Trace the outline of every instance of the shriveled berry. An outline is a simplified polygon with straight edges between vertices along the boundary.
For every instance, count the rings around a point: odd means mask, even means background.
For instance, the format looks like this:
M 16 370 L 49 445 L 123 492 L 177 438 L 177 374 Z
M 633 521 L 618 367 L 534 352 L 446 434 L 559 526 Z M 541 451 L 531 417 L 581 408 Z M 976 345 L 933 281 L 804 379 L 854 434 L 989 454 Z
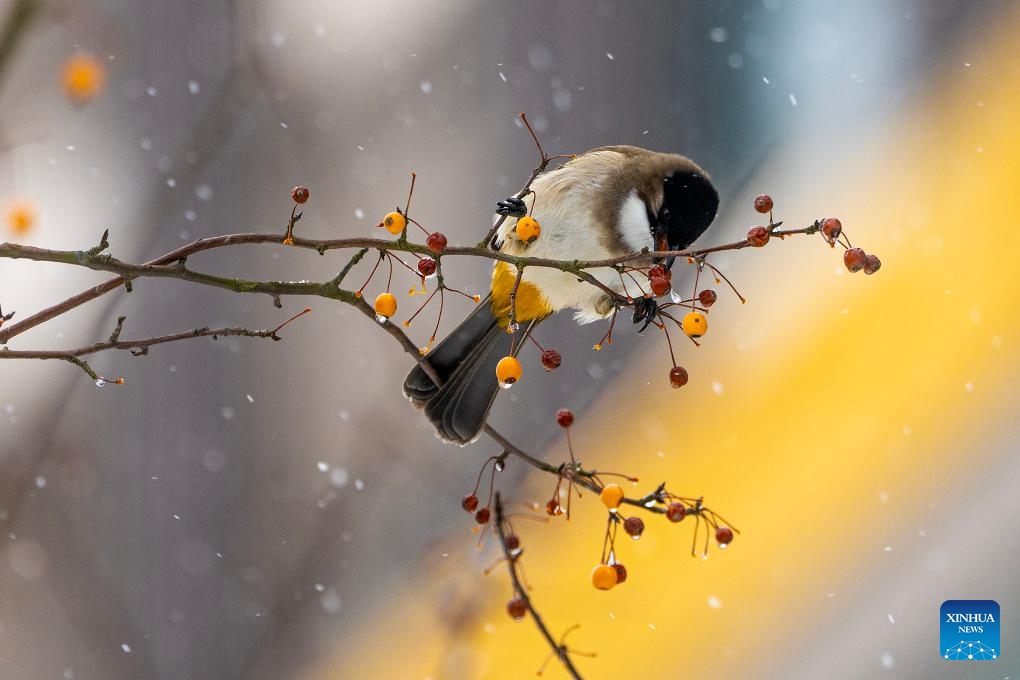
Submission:
M 310 198 L 310 193 L 307 187 L 299 185 L 292 188 L 291 196 L 294 201 L 299 204 L 305 203 Z
M 604 590 L 608 590 L 615 586 L 618 578 L 616 570 L 611 566 L 604 564 L 600 564 L 593 569 L 591 576 L 593 586 L 597 589 Z
M 671 281 L 671 271 L 666 269 L 663 265 L 653 265 L 648 272 L 648 277 L 650 280 L 657 277 L 666 279 L 667 281 Z
M 550 516 L 557 516 L 563 514 L 563 508 L 559 503 L 557 499 L 554 498 L 547 502 L 545 509 L 546 509 L 546 513 Z
M 866 266 L 867 260 L 867 255 L 864 250 L 858 247 L 854 247 L 847 250 L 844 254 L 844 262 L 848 270 L 852 273 L 862 270 Z
M 566 428 L 571 426 L 574 421 L 574 415 L 570 409 L 563 408 L 556 411 L 556 419 L 558 424 L 562 427 Z
M 878 271 L 881 266 L 881 261 L 876 255 L 868 254 L 866 260 L 864 267 L 864 274 L 870 275 Z
M 560 366 L 562 361 L 561 355 L 558 351 L 551 349 L 547 349 L 542 352 L 541 357 L 541 362 L 544 369 L 550 372 L 554 370 Z
M 670 371 L 669 377 L 671 386 L 677 390 L 687 384 L 689 378 L 688 373 L 683 367 L 675 366 Z
M 657 297 L 660 297 L 666 294 L 671 288 L 670 282 L 666 279 L 662 277 L 654 277 L 650 279 L 650 285 L 653 295 Z
M 446 236 L 438 232 L 434 232 L 429 234 L 426 240 L 426 246 L 433 252 L 438 254 L 444 251 L 448 242 Z
M 507 613 L 513 620 L 518 621 L 522 620 L 527 615 L 527 606 L 523 599 L 519 598 L 512 598 L 507 605 Z
M 681 327 L 685 334 L 693 338 L 699 338 L 707 332 L 707 318 L 704 313 L 697 311 L 691 311 L 684 316 L 681 322 Z
M 488 524 L 491 518 L 491 510 L 487 507 L 481 507 L 475 514 L 475 520 L 479 525 L 483 525 Z
M 620 505 L 625 495 L 624 491 L 618 484 L 606 484 L 600 492 L 600 497 L 605 506 L 614 512 Z
M 768 229 L 763 226 L 755 226 L 750 229 L 747 234 L 747 240 L 750 245 L 754 247 L 762 247 L 768 243 L 770 235 Z
M 461 503 L 463 510 L 469 513 L 475 512 L 478 506 L 479 500 L 477 496 L 473 493 L 466 494 Z
M 618 563 L 611 565 L 616 572 L 617 579 L 615 584 L 617 585 L 621 584 L 626 581 L 627 577 L 627 571 L 623 564 Z
M 627 518 L 624 522 L 624 529 L 627 534 L 636 539 L 642 535 L 645 527 L 642 519 L 635 516 Z
M 698 300 L 701 305 L 707 308 L 712 306 L 717 300 L 717 292 L 713 289 L 704 289 L 698 293 Z
M 687 510 L 683 504 L 677 501 L 674 501 L 667 506 L 666 515 L 667 519 L 673 522 L 680 522 L 686 516 Z
M 720 546 L 725 546 L 732 542 L 733 538 L 733 530 L 725 526 L 721 526 L 716 529 L 715 534 L 716 539 Z
M 533 242 L 540 236 L 541 230 L 540 224 L 537 220 L 530 216 L 526 216 L 519 219 L 514 229 L 518 239 L 527 243 Z
M 830 217 L 823 220 L 821 227 L 821 232 L 825 238 L 830 244 L 834 244 L 836 240 L 841 235 L 842 227 L 840 220 L 834 217 Z
M 428 277 L 434 274 L 437 268 L 437 263 L 432 257 L 423 257 L 418 261 L 417 268 L 422 276 Z
M 406 227 L 407 222 L 405 216 L 398 212 L 391 212 L 384 216 L 383 221 L 378 225 L 384 228 L 390 233 L 394 235 L 398 235 L 403 232 Z
M 773 200 L 770 195 L 760 194 L 754 200 L 754 209 L 758 212 L 763 214 L 768 213 L 773 210 L 774 205 Z
M 519 360 L 515 357 L 507 355 L 498 361 L 496 368 L 496 376 L 500 387 L 507 388 L 517 382 L 522 377 L 522 366 Z

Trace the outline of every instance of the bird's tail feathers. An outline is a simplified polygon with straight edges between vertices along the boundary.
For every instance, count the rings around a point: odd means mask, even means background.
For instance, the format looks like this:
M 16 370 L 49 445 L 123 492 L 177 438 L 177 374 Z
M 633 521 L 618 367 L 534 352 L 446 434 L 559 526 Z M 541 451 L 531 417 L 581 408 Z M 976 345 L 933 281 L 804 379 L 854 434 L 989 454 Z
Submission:
M 424 407 L 426 414 L 441 439 L 465 445 L 477 438 L 485 422 L 499 388 L 495 372 L 496 365 L 502 357 L 510 354 L 514 336 L 506 332 L 496 321 L 488 299 L 482 301 L 468 317 L 428 355 L 427 359 L 442 384 L 438 386 L 420 365 L 416 365 L 409 373 L 404 383 L 403 392 L 415 405 Z

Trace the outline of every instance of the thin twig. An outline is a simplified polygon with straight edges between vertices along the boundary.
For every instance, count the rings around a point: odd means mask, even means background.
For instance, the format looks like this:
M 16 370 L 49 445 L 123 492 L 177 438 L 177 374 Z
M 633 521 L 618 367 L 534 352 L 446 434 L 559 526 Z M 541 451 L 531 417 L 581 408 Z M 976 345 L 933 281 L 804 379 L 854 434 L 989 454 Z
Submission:
M 506 544 L 506 537 L 505 516 L 500 494 L 496 491 L 494 503 L 495 518 L 494 522 L 500 546 L 506 560 L 514 591 L 526 606 L 537 628 L 569 675 L 576 680 L 582 680 L 582 677 L 575 667 L 570 657 L 568 648 L 555 640 L 534 605 L 518 574 L 517 560 L 520 554 L 512 554 Z

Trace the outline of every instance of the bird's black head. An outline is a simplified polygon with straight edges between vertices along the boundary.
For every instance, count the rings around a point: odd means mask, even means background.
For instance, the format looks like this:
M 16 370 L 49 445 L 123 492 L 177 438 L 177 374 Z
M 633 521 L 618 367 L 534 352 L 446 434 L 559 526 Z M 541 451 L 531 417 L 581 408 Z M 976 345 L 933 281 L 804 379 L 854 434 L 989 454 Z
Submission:
M 663 237 L 670 250 L 681 250 L 690 246 L 708 227 L 716 215 L 719 201 L 717 192 L 708 177 L 700 172 L 688 169 L 674 171 L 663 179 L 663 202 L 657 216 L 656 241 Z

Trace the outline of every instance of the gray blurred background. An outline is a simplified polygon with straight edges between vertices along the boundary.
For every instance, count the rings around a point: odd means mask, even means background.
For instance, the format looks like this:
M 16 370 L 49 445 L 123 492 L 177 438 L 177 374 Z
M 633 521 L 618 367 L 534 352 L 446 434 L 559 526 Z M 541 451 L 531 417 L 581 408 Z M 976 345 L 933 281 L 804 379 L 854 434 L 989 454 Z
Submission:
M 687 154 L 712 173 L 724 199 L 716 240 L 741 237 L 741 222 L 727 219 L 728 201 L 776 146 L 801 136 L 881 119 L 920 89 L 948 49 L 997 16 L 1000 1 L 795 2 L 788 0 L 693 2 L 315 2 L 54 2 L 44 2 L 0 80 L 0 185 L 38 201 L 41 225 L 31 243 L 58 248 L 89 248 L 109 228 L 113 255 L 143 261 L 199 237 L 239 231 L 282 232 L 295 183 L 312 189 L 299 233 L 316 239 L 371 234 L 380 216 L 404 201 L 411 170 L 419 174 L 412 212 L 454 242 L 473 243 L 488 226 L 495 201 L 517 190 L 536 163 L 536 150 L 514 117 L 526 110 L 549 153 L 578 152 L 603 144 L 632 144 Z M 286 329 L 283 343 L 236 339 L 198 340 L 159 347 L 140 360 L 123 353 L 98 356 L 91 363 L 101 374 L 126 376 L 126 386 L 98 389 L 74 367 L 50 362 L 0 364 L 0 533 L 9 538 L 0 547 L 0 678 L 298 678 L 328 650 L 334 653 L 429 545 L 448 544 L 471 570 L 482 564 L 463 535 L 458 498 L 473 485 L 477 465 L 463 462 L 499 452 L 490 442 L 464 452 L 438 443 L 396 389 L 410 361 L 359 313 L 321 300 L 286 299 L 280 311 L 268 299 L 150 279 L 136 282 L 133 294 L 115 293 L 19 338 L 12 348 L 83 345 L 108 336 L 117 315 L 126 315 L 125 337 L 156 335 L 204 325 L 274 326 L 307 304 L 315 311 Z M 509 397 L 517 423 L 562 405 L 581 409 L 619 370 L 636 343 L 621 342 L 612 355 L 565 363 L 555 382 L 542 376 Z M 327 279 L 345 262 L 337 252 L 322 257 L 274 248 L 234 248 L 188 260 L 197 269 L 264 279 Z M 106 278 L 70 268 L 1 261 L 0 303 L 22 316 Z M 103 95 L 82 111 L 67 103 L 50 76 L 76 47 L 106 58 L 108 80 Z M 567 317 L 545 327 L 542 341 L 566 353 L 592 344 L 593 329 L 579 333 Z M 446 275 L 476 293 L 486 286 L 487 264 L 451 261 Z M 518 427 L 519 444 L 541 450 L 553 431 Z M 469 302 L 449 298 L 443 329 L 467 313 Z M 465 625 L 447 599 L 437 625 Z M 503 403 L 494 416 L 497 427 L 512 411 Z M 340 656 L 381 653 L 352 647 Z M 430 319 L 413 328 L 423 342 Z

